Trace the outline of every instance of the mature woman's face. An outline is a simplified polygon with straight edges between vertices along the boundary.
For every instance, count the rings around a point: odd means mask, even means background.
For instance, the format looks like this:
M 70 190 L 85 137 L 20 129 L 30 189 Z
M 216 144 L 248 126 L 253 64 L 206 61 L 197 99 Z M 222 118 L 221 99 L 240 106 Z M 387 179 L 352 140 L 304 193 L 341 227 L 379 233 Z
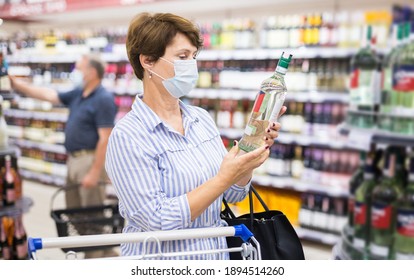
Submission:
M 163 58 L 166 60 L 160 59 L 154 64 L 153 70 L 160 75 L 166 79 L 174 77 L 175 74 L 173 64 L 174 60 L 187 60 L 194 59 L 197 53 L 197 49 L 184 34 L 178 33 L 173 39 L 170 45 L 167 46 Z M 164 61 L 167 60 L 172 63 Z

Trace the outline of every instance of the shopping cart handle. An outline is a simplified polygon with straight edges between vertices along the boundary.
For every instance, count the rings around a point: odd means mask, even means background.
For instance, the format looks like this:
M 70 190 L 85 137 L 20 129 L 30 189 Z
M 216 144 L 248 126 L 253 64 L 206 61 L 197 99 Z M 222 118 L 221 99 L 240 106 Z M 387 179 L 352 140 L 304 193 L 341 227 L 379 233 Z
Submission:
M 28 247 L 28 251 L 30 259 L 33 259 L 33 255 L 37 252 L 36 251 L 43 248 L 42 239 L 40 238 L 33 238 L 29 237 L 27 241 Z
M 239 237 L 245 242 L 248 242 L 253 235 L 253 233 L 243 224 L 239 224 L 241 225 L 234 225 L 235 231 L 235 232 L 234 236 Z

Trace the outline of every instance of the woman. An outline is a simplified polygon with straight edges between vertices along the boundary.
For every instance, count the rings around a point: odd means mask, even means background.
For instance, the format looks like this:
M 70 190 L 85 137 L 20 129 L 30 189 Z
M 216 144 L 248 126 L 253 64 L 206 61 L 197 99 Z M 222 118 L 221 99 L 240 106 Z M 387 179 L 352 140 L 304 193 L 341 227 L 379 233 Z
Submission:
M 129 26 L 126 45 L 129 59 L 136 76 L 143 81 L 144 97 L 136 99 L 130 112 L 117 123 L 110 137 L 106 158 L 106 169 L 115 189 L 119 199 L 120 212 L 127 222 L 124 232 L 137 232 L 226 226 L 220 218 L 221 205 L 223 194 L 228 202 L 236 202 L 244 199 L 248 191 L 253 170 L 264 162 L 269 157 L 269 148 L 277 136 L 280 125 L 273 122 L 268 130 L 265 145 L 250 153 L 238 156 L 237 140 L 233 148 L 228 153 L 223 144 L 219 132 L 209 114 L 201 108 L 186 105 L 178 99 L 190 92 L 198 78 L 196 55 L 202 46 L 199 31 L 193 23 L 181 17 L 171 14 L 151 14 L 143 13 L 134 18 Z M 145 244 L 121 244 L 122 255 L 140 255 L 144 253 L 173 252 L 220 249 L 227 248 L 225 237 L 162 242 L 160 249 L 155 242 Z M 228 259 L 228 253 L 187 257 L 198 259 Z

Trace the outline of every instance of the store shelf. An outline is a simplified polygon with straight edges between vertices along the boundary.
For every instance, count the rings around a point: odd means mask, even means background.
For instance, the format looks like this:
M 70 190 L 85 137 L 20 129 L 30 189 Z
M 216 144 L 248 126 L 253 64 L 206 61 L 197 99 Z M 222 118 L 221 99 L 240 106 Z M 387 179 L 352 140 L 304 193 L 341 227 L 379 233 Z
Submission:
M 297 48 L 263 49 L 264 48 L 250 49 L 240 49 L 206 50 L 202 50 L 196 58 L 201 61 L 220 60 L 254 60 L 279 59 L 283 52 L 292 54 L 294 59 L 338 58 L 349 58 L 357 52 L 358 48 L 324 47 L 301 47 Z M 35 50 L 25 49 L 24 52 L 17 55 L 8 56 L 9 63 L 23 64 L 36 63 L 74 63 L 84 53 L 89 51 L 88 46 L 80 46 L 80 49 L 73 53 L 68 52 L 63 55 L 64 48 L 53 54 L 40 53 Z M 107 52 L 101 53 L 102 59 L 107 62 L 128 62 L 128 57 L 126 51 L 125 45 L 121 44 L 117 44 L 113 48 L 116 52 Z M 387 53 L 387 50 L 379 50 L 380 53 Z
M 8 206 L 0 208 L 0 217 L 7 216 L 12 217 L 16 217 L 21 215 L 24 213 L 28 212 L 30 208 L 33 204 L 33 200 L 31 198 L 27 197 L 22 197 L 21 199 L 17 200 L 13 206 Z
M 190 98 L 198 98 L 221 99 L 227 99 L 236 100 L 247 99 L 253 101 L 255 100 L 257 94 L 257 90 L 227 89 L 209 89 L 197 88 L 192 90 L 188 96 Z M 349 102 L 349 98 L 348 94 L 344 93 L 336 92 L 325 92 L 312 91 L 308 92 L 289 92 L 286 96 L 286 100 L 290 101 L 305 102 L 319 103 L 326 102 L 338 102 L 347 104 Z
M 26 157 L 20 157 L 19 162 L 20 168 L 23 169 L 28 170 L 35 173 L 40 173 L 55 176 L 62 177 L 66 177 L 67 172 L 67 168 L 66 164 L 53 163 L 38 159 Z
M 228 50 L 202 50 L 196 59 L 203 61 L 204 60 L 249 60 L 272 59 L 279 59 L 282 53 L 283 52 L 292 54 L 294 59 L 295 58 L 345 58 L 350 57 L 357 52 L 358 49 L 354 48 L 323 47 L 301 47 L 297 48 L 269 49 L 250 49 Z
M 20 149 L 18 147 L 14 146 L 10 146 L 2 149 L 0 149 L 0 156 L 11 155 L 15 156 L 19 156 L 20 154 Z
M 66 177 L 53 175 L 42 173 L 36 172 L 29 170 L 21 168 L 19 172 L 22 177 L 28 180 L 38 181 L 39 182 L 50 185 L 59 186 L 64 186 L 66 183 Z
M 272 187 L 282 189 L 289 189 L 300 192 L 313 192 L 326 194 L 332 197 L 347 197 L 349 194 L 349 190 L 342 187 L 338 185 L 324 185 L 290 177 L 279 177 L 266 175 L 262 175 L 254 174 L 253 178 L 253 182 L 260 185 Z
M 10 139 L 11 142 L 15 145 L 19 147 L 22 147 L 33 148 L 41 150 L 45 152 L 50 152 L 62 154 L 66 154 L 66 150 L 64 146 L 59 144 L 54 144 L 42 142 L 38 142 L 24 139 Z
M 414 135 L 408 135 L 397 133 L 385 131 L 377 128 L 368 129 L 353 127 L 344 123 L 340 125 L 339 124 L 338 129 L 341 134 L 348 136 L 349 141 L 348 145 L 355 149 L 362 150 L 369 150 L 371 143 L 389 144 L 401 146 L 407 146 L 411 147 L 414 146 Z
M 317 146 L 329 148 L 334 149 L 354 149 L 345 139 L 338 139 L 328 135 L 310 135 L 290 133 L 282 131 L 279 135 L 276 140 L 277 143 L 286 144 L 294 144 L 304 146 Z M 222 136 L 232 139 L 240 139 L 243 134 L 243 130 L 239 129 L 227 128 L 221 128 L 220 132 Z

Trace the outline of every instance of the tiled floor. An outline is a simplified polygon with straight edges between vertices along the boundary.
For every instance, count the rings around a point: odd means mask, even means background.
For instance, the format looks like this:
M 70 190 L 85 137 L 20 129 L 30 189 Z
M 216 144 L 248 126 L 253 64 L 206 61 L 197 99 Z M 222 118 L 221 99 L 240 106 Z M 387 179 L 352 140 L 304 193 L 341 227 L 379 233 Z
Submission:
M 33 181 L 24 181 L 23 184 L 24 195 L 32 199 L 34 204 L 24 216 L 24 224 L 29 237 L 40 237 L 44 238 L 49 237 L 57 237 L 56 226 L 54 221 L 50 216 L 51 209 L 62 209 L 64 205 L 63 195 L 58 195 L 55 200 L 53 207 L 51 204 L 52 195 L 56 192 L 57 188 L 53 186 L 44 185 Z M 306 241 L 303 241 L 306 260 L 327 260 L 332 259 L 332 247 L 330 246 L 320 244 Z M 38 258 L 43 260 L 64 259 L 66 255 L 59 249 L 46 249 L 38 251 Z M 82 258 L 81 254 L 77 257 Z

